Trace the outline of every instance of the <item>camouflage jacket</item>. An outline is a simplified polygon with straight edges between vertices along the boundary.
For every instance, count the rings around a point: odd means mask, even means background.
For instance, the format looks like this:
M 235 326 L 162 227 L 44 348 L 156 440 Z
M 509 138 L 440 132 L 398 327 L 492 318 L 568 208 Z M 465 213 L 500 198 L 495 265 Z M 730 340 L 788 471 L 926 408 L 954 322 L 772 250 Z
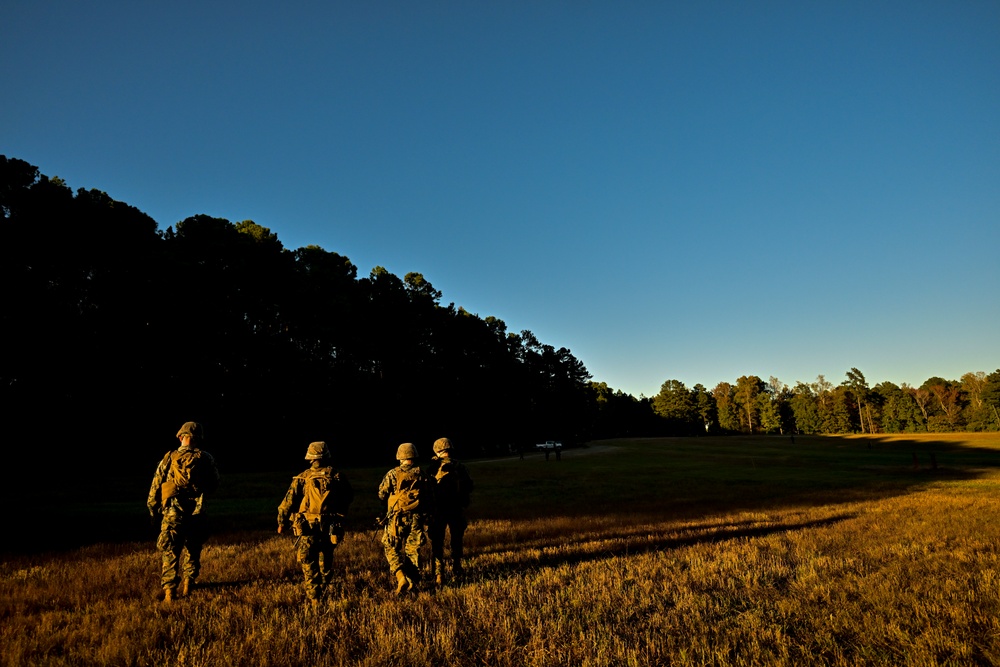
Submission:
M 152 481 L 147 501 L 147 507 L 151 515 L 164 510 L 164 503 L 161 499 L 161 491 L 163 484 L 169 477 L 172 451 L 166 453 L 157 468 Z M 210 485 L 213 489 L 219 484 L 219 474 L 214 459 L 210 453 L 204 450 L 200 450 L 202 459 L 200 465 L 204 466 L 209 477 Z M 187 499 L 194 500 L 194 508 L 191 514 L 201 514 L 203 505 L 204 492 Z M 175 497 L 167 499 L 166 504 L 181 507 L 182 498 Z M 181 446 L 176 452 L 183 452 L 198 449 L 190 446 Z

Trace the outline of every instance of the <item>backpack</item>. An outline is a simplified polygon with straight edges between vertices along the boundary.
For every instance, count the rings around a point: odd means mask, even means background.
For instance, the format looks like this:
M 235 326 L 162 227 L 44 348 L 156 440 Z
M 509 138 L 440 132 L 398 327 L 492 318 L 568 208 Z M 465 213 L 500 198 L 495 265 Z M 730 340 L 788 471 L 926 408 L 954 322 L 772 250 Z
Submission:
M 314 521 L 321 516 L 331 516 L 343 513 L 342 499 L 339 486 L 340 476 L 328 469 L 315 472 L 309 472 L 297 477 L 304 480 L 303 489 L 303 497 L 297 512 L 310 521 Z
M 389 512 L 405 512 L 417 510 L 421 505 L 421 494 L 424 484 L 424 479 L 420 468 L 414 467 L 407 471 L 397 469 L 395 490 L 389 500 Z
M 447 458 L 437 459 L 438 466 L 434 476 L 436 481 L 435 496 L 438 503 L 438 509 L 445 511 L 451 511 L 468 508 L 473 485 L 466 469 L 460 462 Z
M 435 474 L 436 484 L 436 496 L 442 500 L 451 502 L 459 499 L 462 483 L 461 477 L 458 471 L 458 467 L 457 462 L 445 459 L 441 459 Z
M 201 488 L 200 461 L 203 453 L 198 449 L 188 449 L 183 451 L 177 450 L 169 453 L 170 462 L 166 479 L 163 484 L 161 495 L 163 500 L 176 496 L 187 496 L 191 497 L 199 495 L 207 490 Z

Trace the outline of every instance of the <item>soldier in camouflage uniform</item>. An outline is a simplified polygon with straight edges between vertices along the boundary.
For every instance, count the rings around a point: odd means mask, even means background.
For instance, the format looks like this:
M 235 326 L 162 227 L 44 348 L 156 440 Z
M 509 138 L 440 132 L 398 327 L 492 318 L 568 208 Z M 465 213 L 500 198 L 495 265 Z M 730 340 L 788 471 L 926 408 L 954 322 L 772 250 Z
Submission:
M 208 452 L 199 448 L 203 438 L 203 427 L 195 422 L 186 422 L 176 434 L 181 444 L 178 449 L 167 453 L 156 469 L 148 497 L 147 506 L 153 523 L 160 517 L 160 533 L 156 544 L 162 555 L 161 584 L 165 602 L 171 602 L 176 597 L 189 595 L 200 571 L 202 547 L 206 538 L 203 509 L 204 496 L 213 492 L 218 485 L 219 475 L 214 459 Z M 188 558 L 182 563 L 182 553 L 186 550 Z
M 432 550 L 432 575 L 437 586 L 442 586 L 444 578 L 444 552 L 445 534 L 448 530 L 450 537 L 450 551 L 453 576 L 458 577 L 464 573 L 462 564 L 464 535 L 468 522 L 464 512 L 470 501 L 473 483 L 466 466 L 451 457 L 452 445 L 448 438 L 440 438 L 433 443 L 433 450 L 436 455 L 427 471 L 428 476 L 434 481 L 434 511 L 429 531 Z
M 325 588 L 332 582 L 333 551 L 344 536 L 343 518 L 353 499 L 353 490 L 347 479 L 332 467 L 332 454 L 324 441 L 309 444 L 305 459 L 312 462 L 310 468 L 294 478 L 277 512 L 278 533 L 286 533 L 290 527 L 297 540 L 297 559 L 302 569 L 306 594 L 313 606 L 318 606 Z
M 427 506 L 431 492 L 430 481 L 416 464 L 418 456 L 416 447 L 411 443 L 403 443 L 398 447 L 396 457 L 400 465 L 387 472 L 379 486 L 378 495 L 379 499 L 387 502 L 387 512 L 383 525 L 382 542 L 391 573 L 396 579 L 396 594 L 400 596 L 417 589 L 420 579 L 420 549 L 426 542 Z

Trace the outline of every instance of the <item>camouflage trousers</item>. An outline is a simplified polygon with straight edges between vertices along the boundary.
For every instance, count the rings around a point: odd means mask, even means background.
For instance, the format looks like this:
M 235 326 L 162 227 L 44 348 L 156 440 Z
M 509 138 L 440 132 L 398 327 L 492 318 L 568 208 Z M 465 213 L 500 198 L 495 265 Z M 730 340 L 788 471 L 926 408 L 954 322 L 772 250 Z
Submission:
M 162 556 L 161 586 L 166 589 L 175 589 L 182 579 L 195 580 L 200 573 L 202 548 L 206 537 L 203 515 L 187 515 L 169 507 L 161 522 L 161 531 L 157 541 L 157 546 Z M 186 550 L 187 558 L 182 561 L 182 556 Z
M 382 542 L 386 558 L 392 574 L 400 570 L 414 583 L 419 582 L 420 578 L 420 548 L 428 542 L 424 525 L 426 521 L 422 515 L 406 512 L 400 512 L 391 516 L 386 522 L 382 537 Z
M 461 510 L 436 514 L 432 520 L 429 529 L 434 570 L 436 572 L 443 572 L 445 541 L 446 531 L 450 538 L 450 554 L 453 566 L 453 572 L 457 573 L 462 570 L 463 545 L 464 535 L 468 522 Z
M 311 535 L 301 535 L 297 540 L 297 560 L 301 567 L 304 579 L 304 586 L 307 597 L 312 600 L 321 599 L 325 586 L 331 582 L 333 575 L 332 565 L 335 546 L 331 541 L 329 534 L 313 534 Z

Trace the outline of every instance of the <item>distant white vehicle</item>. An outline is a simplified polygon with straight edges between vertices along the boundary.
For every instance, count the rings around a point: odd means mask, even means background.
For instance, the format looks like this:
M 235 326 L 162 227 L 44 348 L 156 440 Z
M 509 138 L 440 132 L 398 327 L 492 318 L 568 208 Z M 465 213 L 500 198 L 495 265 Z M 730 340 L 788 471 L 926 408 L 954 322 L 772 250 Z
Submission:
M 536 448 L 541 450 L 554 449 L 561 449 L 563 444 L 559 441 L 548 440 L 544 443 L 540 443 L 535 445 Z

